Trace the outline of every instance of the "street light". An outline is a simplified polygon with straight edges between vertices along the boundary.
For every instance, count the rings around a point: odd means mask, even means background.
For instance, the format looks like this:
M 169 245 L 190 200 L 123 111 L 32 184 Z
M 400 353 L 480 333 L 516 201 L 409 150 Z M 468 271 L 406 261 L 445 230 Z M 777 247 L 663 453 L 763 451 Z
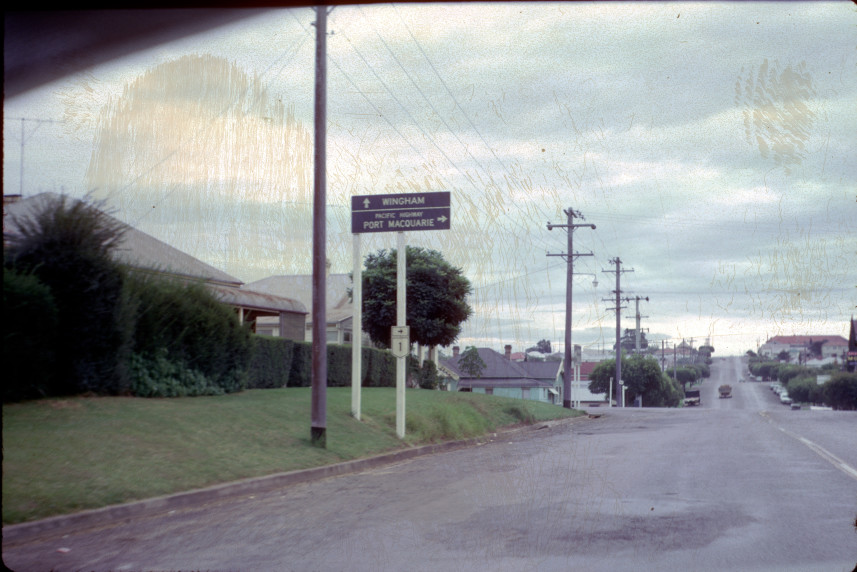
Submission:
M 580 273 L 574 272 L 573 275 L 575 276 L 579 275 L 583 275 L 592 276 L 593 278 L 592 286 L 597 288 L 598 284 L 597 277 L 595 274 L 591 273 Z

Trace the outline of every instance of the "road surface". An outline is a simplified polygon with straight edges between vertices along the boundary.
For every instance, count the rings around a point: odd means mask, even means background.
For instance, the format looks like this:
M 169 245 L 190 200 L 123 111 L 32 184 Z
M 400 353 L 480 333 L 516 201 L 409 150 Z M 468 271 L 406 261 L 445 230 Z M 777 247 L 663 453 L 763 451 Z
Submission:
M 55 538 L 48 537 L 16 546 L 4 544 L 3 561 L 15 571 L 109 570 L 310 571 L 344 570 L 367 571 L 580 570 L 584 571 L 665 570 L 700 571 L 851 571 L 857 563 L 857 412 L 792 411 L 779 403 L 764 383 L 737 383 L 742 365 L 737 359 L 714 362 L 712 377 L 702 385 L 702 407 L 679 409 L 590 409 L 600 417 L 505 436 L 480 446 L 423 457 L 379 469 L 304 484 Z M 716 386 L 731 379 L 734 398 L 718 399 Z

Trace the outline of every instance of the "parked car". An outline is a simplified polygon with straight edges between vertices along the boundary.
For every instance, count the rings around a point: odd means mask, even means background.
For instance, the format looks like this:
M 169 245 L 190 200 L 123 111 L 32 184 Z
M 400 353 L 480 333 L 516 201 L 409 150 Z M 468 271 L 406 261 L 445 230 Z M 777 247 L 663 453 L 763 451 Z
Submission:
M 792 399 L 791 399 L 786 391 L 782 391 L 782 393 L 780 393 L 780 399 L 781 403 L 789 405 L 792 403 Z

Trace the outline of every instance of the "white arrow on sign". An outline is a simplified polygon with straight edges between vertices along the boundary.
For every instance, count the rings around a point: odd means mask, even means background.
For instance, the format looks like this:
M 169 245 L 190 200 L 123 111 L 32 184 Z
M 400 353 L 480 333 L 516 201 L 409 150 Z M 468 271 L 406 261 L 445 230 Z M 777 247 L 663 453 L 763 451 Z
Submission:
M 370 202 L 368 198 L 366 200 L 365 198 L 363 202 L 364 204 L 364 208 L 368 208 L 370 204 Z
M 448 220 L 445 216 L 441 215 L 437 220 L 442 223 L 446 222 Z

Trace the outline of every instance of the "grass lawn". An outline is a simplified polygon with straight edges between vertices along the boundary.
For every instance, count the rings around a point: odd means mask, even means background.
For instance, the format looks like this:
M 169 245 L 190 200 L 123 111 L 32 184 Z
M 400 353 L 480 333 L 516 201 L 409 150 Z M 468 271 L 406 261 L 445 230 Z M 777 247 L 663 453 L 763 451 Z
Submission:
M 406 438 L 400 441 L 395 434 L 395 390 L 391 388 L 363 388 L 361 422 L 350 416 L 351 388 L 327 389 L 327 449 L 310 445 L 310 388 L 252 390 L 226 396 L 161 399 L 118 397 L 82 397 L 43 400 L 3 405 L 3 458 L 2 509 L 4 525 L 204 487 L 245 478 L 324 465 L 364 457 L 416 445 L 478 436 L 512 424 L 575 416 L 582 413 L 547 404 L 478 394 L 407 390 Z

